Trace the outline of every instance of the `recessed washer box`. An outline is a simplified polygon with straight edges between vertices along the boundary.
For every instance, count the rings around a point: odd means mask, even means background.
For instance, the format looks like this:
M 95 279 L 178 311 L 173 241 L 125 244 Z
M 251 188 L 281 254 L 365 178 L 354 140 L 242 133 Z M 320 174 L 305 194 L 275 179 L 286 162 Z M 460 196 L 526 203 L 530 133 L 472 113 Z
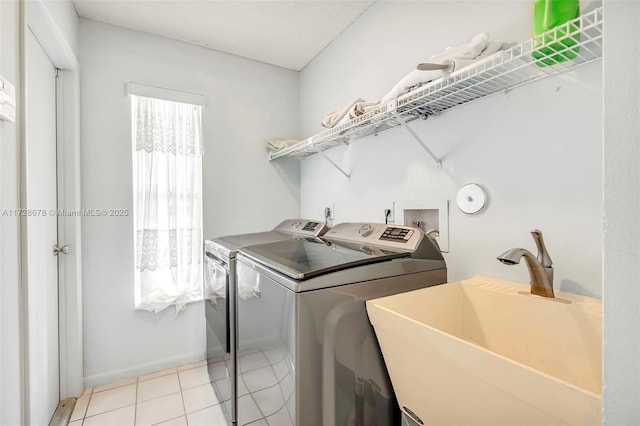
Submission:
M 449 240 L 448 215 L 449 211 L 447 199 L 437 199 L 431 200 L 421 200 L 395 201 L 395 213 L 396 223 L 403 224 L 409 226 L 417 226 L 426 231 L 437 229 L 439 233 L 438 241 L 441 252 L 449 252 Z

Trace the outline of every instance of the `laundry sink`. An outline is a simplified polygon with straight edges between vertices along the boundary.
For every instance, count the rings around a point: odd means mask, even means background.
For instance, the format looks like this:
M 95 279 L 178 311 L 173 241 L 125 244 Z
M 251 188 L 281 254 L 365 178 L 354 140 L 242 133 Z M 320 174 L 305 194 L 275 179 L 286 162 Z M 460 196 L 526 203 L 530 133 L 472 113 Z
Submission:
M 531 295 L 527 285 L 480 276 L 469 279 L 367 301 L 367 310 L 381 348 L 399 404 L 406 416 L 426 425 L 601 425 L 601 373 L 602 317 L 601 300 L 557 291 L 555 299 Z

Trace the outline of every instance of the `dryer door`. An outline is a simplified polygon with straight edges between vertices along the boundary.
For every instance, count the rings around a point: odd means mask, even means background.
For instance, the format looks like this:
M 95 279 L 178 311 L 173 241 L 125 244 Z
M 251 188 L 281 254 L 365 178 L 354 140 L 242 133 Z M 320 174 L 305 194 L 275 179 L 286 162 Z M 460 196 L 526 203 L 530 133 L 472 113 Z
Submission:
M 213 358 L 230 353 L 229 308 L 228 288 L 229 282 L 229 278 L 227 266 L 222 261 L 218 259 L 211 253 L 207 252 L 205 258 L 205 278 L 204 283 L 205 313 L 207 329 L 207 358 Z

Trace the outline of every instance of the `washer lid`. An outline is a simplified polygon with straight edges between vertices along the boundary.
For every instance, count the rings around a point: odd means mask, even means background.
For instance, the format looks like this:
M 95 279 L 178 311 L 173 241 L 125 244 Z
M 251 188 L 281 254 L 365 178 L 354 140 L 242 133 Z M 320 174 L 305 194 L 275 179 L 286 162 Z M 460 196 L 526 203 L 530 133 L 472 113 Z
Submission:
M 410 256 L 411 252 L 385 249 L 378 247 L 369 246 L 343 242 L 333 242 L 320 239 L 293 239 L 241 248 L 240 251 L 248 257 L 274 270 L 297 280 L 301 280 L 328 273 L 352 267 L 398 258 Z
M 233 235 L 215 238 L 205 241 L 205 251 L 213 253 L 218 253 L 218 255 L 223 257 L 226 262 L 229 258 L 234 257 L 238 249 L 242 247 L 293 238 L 292 235 L 274 231 L 267 231 L 267 232 Z
M 254 245 L 293 238 L 296 236 L 303 237 L 317 237 L 322 235 L 329 229 L 325 222 L 302 219 L 290 219 L 282 222 L 275 228 L 270 231 L 235 235 L 231 235 L 205 240 L 205 250 L 212 253 L 217 253 L 227 261 L 235 256 L 239 248 L 247 246 Z

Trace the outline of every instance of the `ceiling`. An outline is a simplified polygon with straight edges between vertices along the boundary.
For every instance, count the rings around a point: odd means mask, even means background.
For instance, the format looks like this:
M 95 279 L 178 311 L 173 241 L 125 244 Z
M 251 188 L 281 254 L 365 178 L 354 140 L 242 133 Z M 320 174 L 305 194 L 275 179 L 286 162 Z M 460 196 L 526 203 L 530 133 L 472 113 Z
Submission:
M 79 16 L 98 21 L 183 41 L 297 71 L 302 69 L 376 0 L 359 1 L 345 0 L 172 0 L 73 0 Z

